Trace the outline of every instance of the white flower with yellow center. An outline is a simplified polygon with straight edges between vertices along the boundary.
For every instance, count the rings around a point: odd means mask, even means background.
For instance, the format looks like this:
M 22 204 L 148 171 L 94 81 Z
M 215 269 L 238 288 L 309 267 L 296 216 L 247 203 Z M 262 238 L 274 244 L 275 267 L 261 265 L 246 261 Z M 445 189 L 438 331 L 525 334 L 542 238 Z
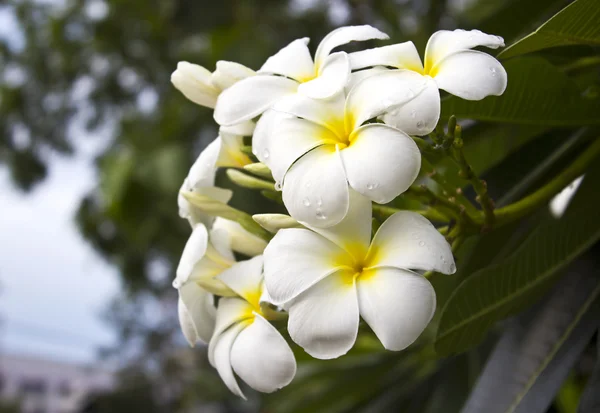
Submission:
M 382 85 L 388 82 L 391 74 L 407 70 L 420 74 L 426 85 L 422 92 L 413 100 L 394 108 L 384 117 L 384 121 L 410 134 L 423 135 L 430 133 L 436 127 L 440 114 L 440 89 L 467 100 L 479 100 L 491 95 L 501 95 L 507 87 L 507 74 L 500 62 L 488 54 L 470 49 L 480 46 L 496 49 L 505 45 L 501 37 L 483 33 L 477 30 L 468 31 L 462 30 L 447 31 L 443 30 L 433 34 L 428 42 L 425 53 L 424 66 L 413 43 L 408 42 L 375 48 L 350 54 L 351 66 L 353 70 L 369 67 L 384 66 L 397 68 L 401 70 L 373 72 L 375 76 L 380 76 Z
M 218 61 L 216 65 L 216 70 L 212 73 L 203 67 L 189 62 L 182 61 L 178 63 L 177 68 L 171 75 L 171 81 L 175 87 L 183 93 L 186 98 L 199 105 L 214 109 L 218 97 L 221 92 L 240 80 L 255 75 L 254 71 L 238 63 L 225 61 Z
M 240 262 L 223 272 L 218 278 L 238 296 L 221 298 L 218 305 L 215 330 L 209 344 L 209 361 L 217 370 L 223 381 L 232 392 L 245 399 L 233 372 L 251 387 L 261 392 L 270 393 L 285 386 L 291 382 L 296 372 L 296 364 L 294 356 L 288 344 L 276 329 L 266 320 L 262 304 L 267 299 L 263 287 L 263 256 L 258 256 L 250 260 Z
M 272 304 L 285 306 L 289 313 L 288 330 L 292 339 L 314 357 L 322 359 L 335 358 L 347 353 L 356 340 L 360 316 L 369 325 L 386 349 L 398 351 L 407 347 L 420 335 L 432 318 L 436 305 L 435 292 L 428 280 L 412 270 L 432 270 L 449 274 L 455 271 L 453 256 L 448 243 L 426 219 L 415 213 L 407 211 L 398 212 L 385 221 L 371 241 L 371 205 L 369 200 L 353 192 L 350 213 L 339 225 L 326 229 L 281 229 L 271 241 L 264 252 L 265 282 Z
M 314 100 L 298 94 L 281 100 L 259 120 L 253 138 L 253 153 L 270 168 L 279 188 L 283 189 L 283 200 L 291 216 L 298 221 L 314 226 L 327 227 L 340 222 L 346 214 L 349 206 L 349 187 L 378 203 L 387 203 L 406 190 L 414 182 L 419 172 L 422 157 L 413 139 L 404 132 L 391 126 L 379 123 L 363 124 L 369 120 L 383 114 L 391 107 L 405 103 L 418 96 L 425 84 L 420 75 L 408 70 L 398 76 L 391 76 L 384 85 L 378 76 L 367 77 L 356 84 L 346 97 L 341 93 L 327 100 Z
M 368 25 L 338 28 L 327 35 L 319 44 L 313 61 L 307 46 L 309 38 L 297 39 L 268 59 L 258 72 L 257 76 L 250 77 L 239 82 L 225 91 L 219 96 L 214 115 L 216 121 L 221 125 L 229 125 L 253 118 L 261 114 L 283 97 L 297 92 L 316 99 L 328 98 L 343 90 L 350 77 L 350 64 L 348 54 L 344 52 L 330 53 L 335 48 L 353 41 L 363 41 L 371 39 L 388 39 L 387 35 Z

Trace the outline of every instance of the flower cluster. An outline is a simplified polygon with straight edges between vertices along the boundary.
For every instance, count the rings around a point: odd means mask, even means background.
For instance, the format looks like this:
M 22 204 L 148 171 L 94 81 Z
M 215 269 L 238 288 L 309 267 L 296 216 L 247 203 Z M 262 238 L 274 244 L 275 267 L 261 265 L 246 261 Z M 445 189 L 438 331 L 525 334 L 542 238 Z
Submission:
M 236 63 L 219 61 L 214 73 L 196 65 L 181 61 L 171 81 L 188 98 L 199 105 L 214 108 L 214 117 L 220 127 L 219 136 L 201 153 L 184 182 L 178 200 L 180 215 L 190 221 L 193 231 L 181 257 L 174 286 L 179 290 L 179 317 L 184 334 L 191 346 L 199 342 L 209 343 L 209 359 L 231 391 L 243 397 L 235 376 L 261 392 L 272 392 L 290 383 L 296 372 L 295 358 L 288 344 L 270 321 L 286 318 L 290 338 L 312 356 L 321 359 L 337 358 L 350 350 L 356 341 L 360 317 L 366 322 L 387 350 L 403 350 L 418 338 L 433 317 L 436 304 L 434 289 L 421 272 L 435 271 L 451 275 L 456 270 L 450 246 L 432 224 L 416 212 L 400 211 L 389 217 L 372 236 L 372 203 L 388 203 L 408 189 L 418 176 L 422 158 L 412 135 L 425 135 L 433 131 L 440 117 L 440 89 L 464 99 L 475 100 L 504 93 L 507 81 L 506 72 L 496 59 L 472 48 L 482 46 L 493 48 L 504 46 L 502 38 L 477 31 L 438 31 L 428 41 L 423 64 L 412 42 L 389 45 L 352 53 L 332 50 L 350 42 L 389 38 L 371 26 L 348 26 L 332 31 L 318 46 L 313 60 L 309 51 L 307 38 L 297 39 L 269 58 L 257 72 Z M 232 192 L 215 186 L 215 174 L 218 167 L 241 168 L 253 164 L 270 173 L 290 215 L 261 214 L 253 218 L 274 235 L 271 239 L 254 234 L 225 212 Z M 244 146 L 244 137 L 251 137 L 254 161 Z M 233 250 L 251 258 L 237 262 Z M 194 195 L 211 203 L 193 203 Z

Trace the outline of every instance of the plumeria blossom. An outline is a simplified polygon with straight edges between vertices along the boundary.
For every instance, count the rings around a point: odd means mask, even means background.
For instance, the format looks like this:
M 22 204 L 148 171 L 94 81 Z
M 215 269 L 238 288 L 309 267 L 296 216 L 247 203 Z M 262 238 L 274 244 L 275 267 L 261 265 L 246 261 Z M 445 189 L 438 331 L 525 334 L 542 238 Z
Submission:
M 266 319 L 266 315 L 263 311 L 263 304 L 267 297 L 263 288 L 263 256 L 258 256 L 250 260 L 240 262 L 220 274 L 218 278 L 238 296 L 221 298 L 218 305 L 215 330 L 209 344 L 209 361 L 217 370 L 223 381 L 232 392 L 245 399 L 233 372 L 251 387 L 259 391 L 269 393 L 285 386 L 291 382 L 296 372 L 296 364 L 294 356 L 288 344 L 280 334 Z
M 350 54 L 351 66 L 353 70 L 369 67 L 384 66 L 398 68 L 392 72 L 401 73 L 406 70 L 420 74 L 422 79 L 415 82 L 426 81 L 426 86 L 417 98 L 396 107 L 383 118 L 385 123 L 395 126 L 409 134 L 424 135 L 429 133 L 435 128 L 440 116 L 440 89 L 467 100 L 480 100 L 491 95 L 501 95 L 507 87 L 507 74 L 500 62 L 488 54 L 470 49 L 480 46 L 496 49 L 505 45 L 502 37 L 486 34 L 478 30 L 456 30 L 452 31 L 442 30 L 433 34 L 426 45 L 424 65 L 413 43 L 407 42 L 370 49 Z M 384 71 L 378 71 L 373 76 L 386 76 Z M 382 83 L 386 82 L 387 77 L 382 77 Z
M 210 197 L 224 203 L 228 202 L 232 195 L 230 190 L 215 187 L 216 172 L 219 167 L 236 167 L 241 168 L 245 165 L 252 163 L 251 159 L 240 150 L 243 145 L 243 137 L 253 134 L 254 126 L 253 122 L 244 122 L 229 128 L 221 128 L 220 135 L 202 151 L 193 165 L 183 183 L 178 196 L 179 215 L 189 221 L 192 226 L 200 222 L 210 227 L 215 219 L 194 207 L 183 197 L 182 192 L 193 192 Z
M 348 212 L 350 187 L 377 203 L 387 203 L 406 190 L 416 178 L 420 170 L 421 158 L 418 148 L 413 139 L 404 132 L 391 126 L 379 123 L 363 123 L 386 112 L 390 108 L 410 101 L 420 94 L 426 83 L 420 74 L 409 71 L 397 74 L 387 71 L 380 75 L 367 77 L 356 84 L 346 97 L 341 93 L 327 100 L 314 100 L 298 94 L 280 101 L 259 120 L 253 138 L 253 151 L 260 161 L 269 167 L 277 183 L 275 187 L 282 187 L 284 202 L 291 216 L 298 221 L 314 226 L 327 227 L 340 222 Z
M 435 292 L 428 280 L 412 270 L 432 270 L 448 274 L 456 272 L 450 247 L 441 234 L 422 216 L 410 211 L 399 211 L 384 222 L 371 241 L 371 205 L 369 200 L 353 192 L 350 212 L 344 221 L 333 228 L 283 229 L 278 232 L 266 248 L 264 255 L 265 282 L 272 304 L 285 306 L 289 313 L 288 330 L 292 339 L 314 357 L 324 359 L 335 358 L 347 353 L 356 340 L 360 316 L 366 321 L 386 349 L 398 351 L 407 347 L 420 335 L 432 318 L 436 306 Z
M 182 61 L 178 63 L 177 68 L 171 75 L 171 81 L 175 87 L 183 93 L 186 98 L 199 105 L 214 109 L 218 97 L 221 92 L 240 80 L 255 75 L 254 71 L 238 63 L 226 61 L 218 61 L 216 65 L 216 70 L 212 73 L 203 67 L 189 62 Z
M 388 39 L 387 35 L 377 29 L 367 25 L 341 27 L 331 32 L 320 42 L 313 61 L 307 46 L 310 39 L 304 38 L 295 40 L 268 59 L 255 76 L 240 81 L 219 95 L 214 115 L 216 121 L 221 125 L 229 125 L 253 118 L 261 114 L 281 98 L 298 92 L 314 99 L 326 99 L 342 91 L 349 79 L 351 70 L 348 54 L 344 52 L 330 53 L 335 48 L 353 41 L 363 41 L 373 39 Z

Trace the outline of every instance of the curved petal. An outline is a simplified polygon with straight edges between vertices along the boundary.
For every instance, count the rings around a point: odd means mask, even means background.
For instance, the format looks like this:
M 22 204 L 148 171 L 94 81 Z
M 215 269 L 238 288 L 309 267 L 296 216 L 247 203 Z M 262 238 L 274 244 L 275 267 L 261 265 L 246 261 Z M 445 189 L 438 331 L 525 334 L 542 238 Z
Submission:
M 377 66 L 372 68 L 362 70 L 351 73 L 349 82 L 347 84 L 345 90 L 347 96 L 354 86 L 364 79 L 370 76 L 383 72 L 390 70 L 382 66 Z
M 307 229 L 292 228 L 280 230 L 269 243 L 264 253 L 264 280 L 273 304 L 280 305 L 294 298 L 334 271 L 352 258 L 346 252 L 327 239 Z
M 295 81 L 281 76 L 262 75 L 258 75 L 241 80 L 221 93 L 218 98 L 214 113 L 214 118 L 218 124 L 227 126 L 249 120 L 261 114 L 284 96 L 295 93 L 299 84 Z
M 278 115 L 266 117 L 264 121 L 272 123 L 263 129 L 263 117 L 259 122 L 260 128 L 257 127 L 258 132 L 253 139 L 253 149 L 256 153 L 259 160 L 268 166 L 276 182 L 282 182 L 287 171 L 296 160 L 314 148 L 326 143 L 333 143 L 337 141 L 336 136 L 328 129 L 310 121 L 275 112 Z
M 202 224 L 210 228 L 215 220 L 215 217 L 205 212 L 199 208 L 191 204 L 181 193 L 178 196 L 178 201 L 180 216 L 188 220 L 193 229 L 198 224 Z M 228 203 L 234 193 L 230 190 L 212 186 L 210 187 L 204 187 L 196 188 L 192 191 L 201 195 L 207 196 L 222 203 Z M 193 189 L 186 187 L 182 187 L 180 191 L 190 191 Z
M 382 40 L 389 39 L 389 36 L 375 28 L 368 25 L 362 25 L 358 26 L 347 26 L 336 29 L 323 38 L 318 47 L 315 56 L 315 64 L 317 68 L 320 68 L 324 63 L 327 57 L 334 48 L 348 43 L 354 41 L 363 41 L 373 39 L 378 39 Z
M 226 331 L 217 337 L 214 346 L 214 366 L 217 370 L 222 380 L 232 393 L 244 399 L 246 399 L 240 388 L 234 375 L 231 363 L 231 351 L 234 343 L 242 330 L 247 327 L 245 323 L 240 323 L 231 327 Z
M 300 345 L 307 353 L 316 358 L 323 359 L 329 359 L 336 358 L 345 354 L 351 349 L 355 342 L 359 323 L 359 309 L 356 289 L 351 272 L 344 270 L 328 276 L 293 300 L 289 306 L 288 330 L 293 341 Z
M 378 116 L 388 111 L 392 108 L 407 103 L 416 97 L 426 86 L 427 82 L 425 77 L 418 73 L 408 70 L 387 70 L 367 77 L 355 85 L 348 95 L 345 108 L 346 118 L 350 124 L 346 126 L 349 130 L 353 130 L 359 127 L 364 122 L 370 119 Z
M 412 100 L 402 105 L 393 108 L 383 116 L 383 120 L 387 124 L 403 131 L 410 135 L 415 135 L 422 136 L 431 133 L 435 128 L 439 120 L 441 109 L 441 102 L 438 87 L 435 81 L 430 78 L 426 78 L 426 88 Z
M 215 326 L 216 310 L 213 301 L 213 295 L 193 283 L 187 283 L 179 289 L 179 318 L 181 326 L 188 343 L 192 346 L 198 341 L 208 343 L 214 331 Z
M 360 314 L 373 330 L 386 349 L 396 351 L 402 350 L 414 342 L 424 330 L 431 320 L 435 312 L 436 300 L 435 292 L 432 286 L 424 277 L 411 272 L 394 268 L 381 268 L 376 270 L 369 271 L 358 277 L 357 286 Z
M 505 91 L 507 84 L 507 74 L 500 62 L 488 54 L 477 51 L 462 51 L 453 54 L 447 57 L 435 66 L 436 73 L 434 78 L 439 88 L 444 90 L 456 96 L 469 100 L 480 100 L 491 95 L 500 95 Z
M 421 73 L 423 72 L 423 66 L 418 52 L 412 41 L 380 47 L 352 53 L 349 54 L 351 66 L 352 70 L 361 69 L 366 67 L 379 66 L 389 66 L 401 69 L 406 69 L 415 71 Z
M 242 122 L 228 126 L 221 126 L 219 130 L 221 134 L 222 133 L 226 133 L 234 135 L 247 136 L 252 136 L 254 132 L 256 126 L 254 122 L 250 120 Z
M 253 70 L 239 63 L 227 61 L 217 61 L 215 70 L 212 75 L 212 84 L 220 90 L 224 90 L 241 80 L 256 74 Z
M 244 229 L 239 223 L 219 217 L 217 217 L 212 228 L 221 228 L 229 233 L 231 249 L 235 251 L 251 257 L 262 254 L 267 244 L 267 242 Z
M 389 266 L 399 268 L 441 272 L 447 274 L 455 273 L 456 268 L 450 246 L 443 237 L 428 220 L 416 213 L 408 211 L 400 211 L 393 215 L 384 222 L 375 235 L 367 258 L 368 266 L 374 268 Z
M 504 46 L 504 41 L 502 37 L 484 33 L 478 30 L 472 30 L 468 31 L 459 29 L 453 31 L 441 30 L 434 33 L 430 38 L 427 44 L 425 54 L 425 70 L 428 72 L 447 56 L 456 52 L 471 49 L 478 46 L 483 46 L 494 49 Z
M 171 81 L 175 87 L 183 93 L 186 98 L 199 105 L 211 108 L 215 107 L 216 101 L 220 91 L 212 83 L 211 72 L 201 66 L 183 61 L 178 63 L 177 68 L 171 75 Z
M 185 246 L 179 263 L 176 272 L 176 278 L 172 285 L 176 288 L 181 287 L 189 278 L 193 271 L 195 266 L 205 255 L 208 245 L 208 232 L 205 226 L 201 224 L 197 224 L 194 228 Z
M 283 201 L 291 216 L 298 221 L 314 227 L 328 227 L 339 223 L 347 213 L 349 202 L 348 184 L 339 154 L 333 145 L 323 145 L 307 153 L 296 161 L 291 167 L 285 176 L 283 186 Z
M 231 236 L 229 232 L 222 227 L 213 227 L 209 233 L 209 242 L 206 254 L 210 259 L 228 265 L 232 265 L 235 261 L 235 257 L 231 248 Z
M 316 73 L 313 61 L 308 48 L 309 38 L 302 38 L 293 41 L 274 55 L 268 58 L 259 71 L 259 73 L 276 74 L 286 76 L 301 82 L 305 81 L 314 77 Z
M 298 92 L 304 94 L 309 97 L 315 99 L 326 99 L 342 91 L 348 82 L 350 75 L 350 62 L 347 54 L 343 52 L 339 52 L 328 55 L 320 69 L 317 77 L 307 82 L 301 84 L 298 88 Z
M 344 126 L 344 115 L 345 97 L 342 92 L 327 99 L 315 100 L 301 94 L 293 95 L 280 100 L 274 105 L 273 110 L 279 112 L 299 117 L 310 121 L 327 128 L 341 137 L 345 133 Z
M 218 342 L 220 336 L 228 329 L 235 324 L 253 318 L 253 308 L 249 303 L 242 299 L 237 297 L 224 297 L 219 300 L 216 316 L 215 328 L 211 339 L 209 343 L 208 352 L 208 358 L 211 365 L 215 366 L 214 351 L 215 353 L 215 346 Z
M 261 293 L 261 289 L 263 278 L 263 256 L 258 256 L 248 260 L 238 262 L 220 274 L 218 277 L 221 281 L 251 304 L 258 303 Z
M 372 225 L 372 209 L 371 200 L 350 188 L 349 193 L 349 206 L 348 213 L 340 223 L 328 228 L 308 227 L 312 230 L 333 242 L 353 256 L 361 259 L 365 256 L 370 244 Z
M 243 330 L 237 337 L 231 350 L 231 364 L 236 374 L 253 389 L 265 393 L 271 393 L 289 384 L 295 376 L 296 370 L 296 362 L 292 351 L 287 343 L 278 331 L 260 315 L 255 314 L 254 322 Z
M 214 186 L 215 176 L 217 167 L 216 165 L 221 149 L 222 142 L 218 136 L 217 138 L 207 145 L 202 151 L 190 169 L 187 178 L 191 188 Z
M 402 131 L 383 124 L 368 124 L 357 129 L 351 137 L 351 145 L 340 151 L 345 168 L 348 181 L 351 187 L 363 195 L 378 203 L 387 203 L 391 201 L 397 196 L 407 190 L 414 181 L 419 173 L 421 162 L 420 151 L 412 138 Z

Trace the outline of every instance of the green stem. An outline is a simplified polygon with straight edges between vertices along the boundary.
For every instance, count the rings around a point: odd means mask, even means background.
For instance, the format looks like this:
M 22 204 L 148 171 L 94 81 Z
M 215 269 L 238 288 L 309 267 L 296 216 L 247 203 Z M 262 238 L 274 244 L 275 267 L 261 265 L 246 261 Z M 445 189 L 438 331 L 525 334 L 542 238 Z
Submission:
M 528 196 L 514 203 L 498 209 L 495 212 L 497 225 L 501 226 L 517 220 L 526 216 L 533 212 L 540 206 L 547 203 L 554 196 L 567 186 L 578 177 L 585 173 L 587 168 L 600 154 L 600 138 L 597 138 L 576 160 L 559 175 L 540 189 Z M 475 222 L 483 224 L 484 217 L 480 215 Z
M 424 210 L 419 210 L 411 211 L 419 214 L 432 221 L 437 222 L 448 222 L 448 218 L 440 213 L 434 209 L 428 209 Z M 373 204 L 373 211 L 378 214 L 383 218 L 387 218 L 397 212 L 402 211 L 396 208 L 383 205 Z

